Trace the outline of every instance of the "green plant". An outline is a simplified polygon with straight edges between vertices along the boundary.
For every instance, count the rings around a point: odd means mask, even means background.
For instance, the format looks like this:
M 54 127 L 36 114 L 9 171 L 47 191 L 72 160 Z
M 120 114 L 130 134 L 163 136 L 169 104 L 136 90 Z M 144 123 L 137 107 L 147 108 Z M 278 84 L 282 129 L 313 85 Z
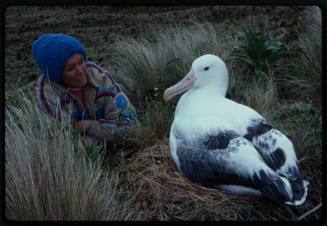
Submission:
M 93 162 L 99 161 L 101 163 L 103 160 L 105 151 L 106 151 L 103 147 L 99 147 L 99 146 L 95 144 L 91 144 L 90 146 L 85 147 L 86 149 L 86 153 L 88 158 Z
M 285 46 L 280 40 L 273 38 L 270 32 L 273 28 L 266 20 L 262 23 L 258 25 L 255 21 L 251 21 L 244 23 L 240 24 L 241 30 L 238 35 L 241 44 L 231 56 L 232 59 L 240 61 L 250 66 L 251 69 L 257 77 L 263 74 L 271 74 L 272 68 L 280 59 L 289 54 L 288 50 Z

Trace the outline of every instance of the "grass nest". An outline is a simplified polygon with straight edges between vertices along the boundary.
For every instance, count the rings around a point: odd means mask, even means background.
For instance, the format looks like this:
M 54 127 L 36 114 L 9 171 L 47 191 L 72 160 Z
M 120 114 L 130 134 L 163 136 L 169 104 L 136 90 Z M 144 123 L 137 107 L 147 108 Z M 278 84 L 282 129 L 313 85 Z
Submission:
M 300 163 L 302 170 L 303 176 L 310 181 L 309 195 L 306 202 L 302 205 L 298 207 L 293 207 L 280 204 L 265 198 L 253 196 L 242 196 L 222 191 L 204 187 L 189 181 L 180 174 L 170 156 L 169 143 L 167 139 L 163 140 L 158 140 L 154 145 L 135 152 L 127 158 L 121 158 L 121 162 L 115 167 L 112 170 L 118 174 L 120 179 L 119 187 L 123 190 L 124 195 L 123 199 L 130 200 L 132 204 L 138 211 L 134 218 L 141 220 L 164 220 L 201 221 L 205 220 L 214 221 L 255 221 L 260 220 L 264 221 L 291 220 L 316 220 L 321 218 L 321 211 L 317 211 L 307 216 L 300 218 L 305 214 L 319 205 L 321 198 L 321 170 L 317 170 L 318 165 L 312 166 Z

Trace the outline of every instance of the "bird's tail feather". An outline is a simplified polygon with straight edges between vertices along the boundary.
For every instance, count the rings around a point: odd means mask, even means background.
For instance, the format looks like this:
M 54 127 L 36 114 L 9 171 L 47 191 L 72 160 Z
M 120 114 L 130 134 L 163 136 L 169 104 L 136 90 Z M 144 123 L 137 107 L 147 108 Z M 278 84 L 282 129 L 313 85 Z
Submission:
M 298 179 L 291 181 L 290 182 L 291 188 L 293 193 L 293 197 L 292 202 L 287 203 L 285 204 L 293 205 L 298 206 L 296 205 L 301 205 L 306 199 L 308 191 L 309 182 L 305 180 L 298 178 Z
M 291 181 L 284 177 L 279 177 L 279 179 L 274 181 L 265 187 L 261 189 L 261 192 L 265 195 L 279 202 L 285 203 L 286 204 L 295 206 L 300 205 L 306 200 L 309 182 L 305 180 L 303 180 L 299 178 L 295 180 L 291 180 Z

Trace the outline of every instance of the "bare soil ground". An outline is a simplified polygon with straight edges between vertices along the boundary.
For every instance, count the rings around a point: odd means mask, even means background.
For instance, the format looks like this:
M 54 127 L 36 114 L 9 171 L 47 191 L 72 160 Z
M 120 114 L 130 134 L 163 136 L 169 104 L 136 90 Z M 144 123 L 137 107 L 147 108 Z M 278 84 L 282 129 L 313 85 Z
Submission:
M 226 30 L 234 29 L 236 23 L 251 17 L 255 19 L 261 19 L 265 17 L 271 22 L 277 22 L 280 26 L 277 35 L 286 41 L 290 41 L 296 39 L 296 32 L 297 22 L 301 17 L 305 7 L 301 6 L 180 6 L 153 6 L 149 7 L 133 6 L 32 6 L 9 6 L 5 11 L 5 83 L 6 91 L 18 88 L 34 80 L 39 76 L 39 72 L 32 58 L 31 51 L 31 47 L 34 40 L 39 36 L 45 33 L 68 33 L 78 38 L 87 46 L 88 50 L 89 59 L 94 61 L 110 69 L 113 63 L 111 62 L 112 48 L 115 42 L 125 37 L 131 37 L 135 38 L 146 35 L 156 29 L 163 29 L 166 25 L 181 24 L 187 25 L 193 22 L 209 22 L 215 24 L 223 24 Z

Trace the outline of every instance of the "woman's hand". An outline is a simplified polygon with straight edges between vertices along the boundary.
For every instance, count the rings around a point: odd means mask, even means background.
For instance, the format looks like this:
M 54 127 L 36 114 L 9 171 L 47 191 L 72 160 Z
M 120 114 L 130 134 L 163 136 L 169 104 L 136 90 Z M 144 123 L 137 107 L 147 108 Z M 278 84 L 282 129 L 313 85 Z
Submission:
M 79 132 L 83 132 L 89 128 L 92 124 L 97 123 L 98 123 L 97 121 L 93 120 L 80 120 L 75 122 L 74 122 L 73 126 L 75 130 L 77 130 Z

